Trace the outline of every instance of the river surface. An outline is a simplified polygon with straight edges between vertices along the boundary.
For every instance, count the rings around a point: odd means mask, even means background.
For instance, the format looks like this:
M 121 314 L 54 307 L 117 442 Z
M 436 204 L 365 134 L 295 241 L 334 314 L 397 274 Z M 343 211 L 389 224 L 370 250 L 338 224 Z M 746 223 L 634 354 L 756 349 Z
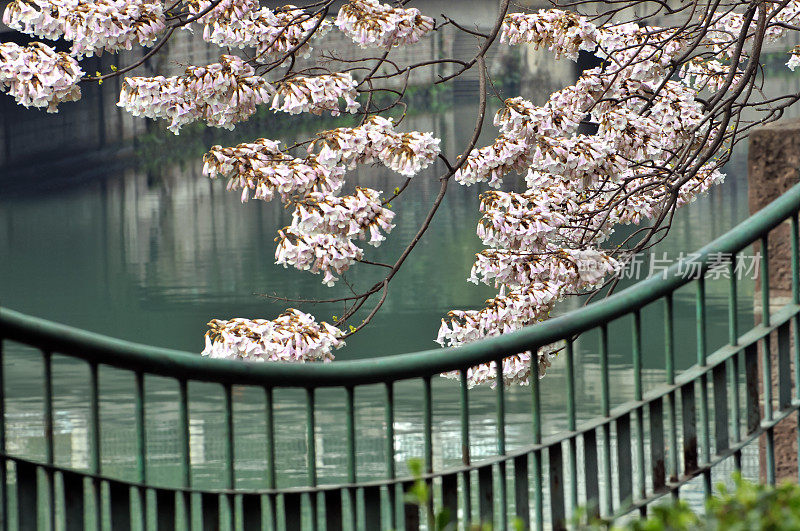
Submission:
M 202 350 L 206 322 L 213 318 L 272 318 L 286 306 L 263 295 L 312 298 L 338 296 L 348 292 L 343 283 L 330 290 L 320 283 L 322 277 L 274 265 L 275 232 L 290 222 L 290 212 L 277 203 L 240 203 L 238 194 L 225 192 L 225 184 L 201 176 L 201 154 L 215 143 L 230 145 L 262 136 L 290 142 L 313 134 L 320 123 L 306 119 L 289 128 L 267 115 L 228 134 L 190 127 L 177 138 L 157 131 L 139 137 L 133 150 L 110 147 L 78 153 L 68 160 L 47 152 L 48 129 L 40 129 L 37 141 L 43 144 L 35 161 L 0 170 L 0 304 L 11 309 L 123 339 L 198 353 Z M 441 319 L 451 309 L 478 308 L 494 291 L 466 282 L 474 253 L 482 249 L 474 230 L 478 219 L 478 189 L 452 185 L 426 236 L 391 285 L 386 303 L 371 325 L 335 354 L 338 360 L 370 358 L 432 348 Z M 728 166 L 726 182 L 677 214 L 671 232 L 655 251 L 674 259 L 701 246 L 747 217 L 746 148 L 741 148 Z M 44 450 L 39 356 L 13 344 L 7 353 L 8 439 L 9 450 L 42 459 Z M 78 468 L 88 467 L 87 370 L 83 365 L 55 357 L 56 462 Z M 125 476 L 134 471 L 133 381 L 129 374 L 102 368 L 102 460 L 106 473 Z M 216 385 L 191 385 L 191 469 L 196 483 L 221 486 L 223 461 L 222 392 Z M 147 423 L 150 479 L 170 485 L 179 483 L 176 384 L 164 379 L 149 378 Z M 280 486 L 303 485 L 306 473 L 303 393 L 290 391 L 279 396 L 276 417 Z M 415 178 L 402 199 L 394 202 L 397 225 L 386 243 L 367 255 L 375 261 L 392 261 L 413 236 L 439 189 L 435 176 L 445 169 L 439 164 Z M 254 418 L 261 418 L 263 398 L 250 389 L 236 393 L 238 486 L 255 488 L 263 483 L 264 436 Z M 326 483 L 344 480 L 343 393 L 322 391 L 318 399 L 317 428 L 318 468 Z M 359 478 L 381 477 L 384 460 L 381 389 L 357 389 Z M 461 98 L 441 111 L 423 110 L 406 117 L 407 128 L 434 132 L 452 158 L 473 130 L 475 99 Z M 434 382 L 434 453 L 437 466 L 460 463 L 459 393 L 457 384 L 443 379 Z M 410 383 L 397 387 L 397 465 L 422 452 L 420 384 Z M 596 335 L 584 338 L 576 347 L 577 404 L 580 419 L 599 414 L 600 374 Z M 494 454 L 494 394 L 488 387 L 471 390 L 472 455 L 477 458 Z M 610 335 L 612 406 L 634 397 L 629 333 L 617 333 L 613 322 Z M 664 381 L 663 316 L 660 305 L 644 308 L 646 389 Z M 556 359 L 541 387 L 545 430 L 550 433 L 567 426 L 563 360 Z M 680 290 L 675 299 L 677 368 L 688 368 L 695 360 L 694 290 Z M 507 392 L 508 444 L 510 450 L 531 443 L 529 388 L 512 388 Z M 709 351 L 725 343 L 727 336 L 727 280 L 708 281 Z M 390 191 L 404 179 L 382 168 L 368 167 L 352 172 L 347 183 Z M 752 324 L 753 281 L 746 275 L 738 290 L 740 330 Z M 11 106 L 5 97 L 0 108 L 6 123 L 25 124 L 33 114 Z M 346 276 L 357 286 L 370 285 L 380 272 L 360 265 Z M 340 306 L 298 305 L 323 320 L 341 312 Z M 479 145 L 488 144 L 497 132 L 488 122 Z M 571 300 L 561 311 L 579 304 Z M 751 454 L 749 471 L 757 467 Z

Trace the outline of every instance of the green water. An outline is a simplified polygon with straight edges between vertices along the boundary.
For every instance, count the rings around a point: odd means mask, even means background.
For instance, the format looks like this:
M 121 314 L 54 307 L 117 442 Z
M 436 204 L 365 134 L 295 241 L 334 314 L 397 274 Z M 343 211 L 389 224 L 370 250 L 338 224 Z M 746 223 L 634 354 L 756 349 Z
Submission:
M 325 289 L 319 276 L 273 265 L 275 231 L 290 222 L 290 213 L 279 204 L 239 203 L 238 194 L 226 193 L 223 182 L 212 182 L 200 175 L 200 153 L 216 141 L 227 145 L 261 136 L 291 141 L 304 131 L 273 130 L 264 123 L 222 137 L 191 130 L 177 139 L 157 135 L 137 147 L 139 155 L 120 164 L 113 151 L 99 155 L 101 162 L 63 175 L 51 164 L 24 181 L 7 169 L 0 201 L 0 304 L 15 310 L 124 339 L 200 353 L 206 321 L 216 317 L 273 317 L 286 306 L 261 296 L 272 293 L 289 297 L 331 297 L 346 293 L 345 285 Z M 371 325 L 336 353 L 337 359 L 367 358 L 431 348 L 441 319 L 449 309 L 479 307 L 493 290 L 466 283 L 473 254 L 482 248 L 475 232 L 479 190 L 453 183 L 426 236 L 391 285 L 386 303 Z M 670 235 L 657 249 L 674 257 L 703 245 L 748 216 L 744 152 L 739 152 L 729 166 L 727 183 L 678 214 Z M 39 356 L 12 344 L 7 353 L 8 450 L 40 459 L 44 454 Z M 55 357 L 56 462 L 76 468 L 88 467 L 88 371 L 83 365 Z M 130 477 L 134 469 L 133 379 L 130 374 L 101 368 L 103 467 L 107 474 Z M 180 481 L 177 385 L 163 378 L 147 379 L 148 472 L 152 481 L 175 485 Z M 224 465 L 222 391 L 213 385 L 190 385 L 192 469 L 195 484 L 221 486 Z M 304 395 L 298 390 L 280 391 L 276 414 L 279 486 L 302 485 L 306 479 Z M 254 390 L 236 390 L 237 485 L 256 488 L 264 482 L 263 397 Z M 344 392 L 321 391 L 317 399 L 317 467 L 325 482 L 343 481 L 345 459 Z M 392 261 L 413 235 L 437 193 L 441 164 L 415 178 L 402 200 L 394 202 L 397 226 L 387 242 L 367 255 L 376 261 Z M 381 477 L 384 467 L 382 388 L 374 386 L 356 390 L 359 478 Z M 461 451 L 457 384 L 441 379 L 434 382 L 434 453 L 437 466 L 459 464 Z M 396 390 L 397 465 L 422 453 L 421 384 L 401 383 Z M 437 115 L 422 112 L 407 119 L 407 128 L 435 132 L 451 157 L 472 132 L 471 100 Z M 577 404 L 581 419 L 599 414 L 600 387 L 596 337 L 590 334 L 576 345 Z M 494 454 L 494 394 L 488 387 L 471 391 L 471 453 L 475 459 Z M 634 397 L 628 322 L 611 324 L 612 405 Z M 646 387 L 663 382 L 663 314 L 657 305 L 644 309 Z M 557 359 L 542 384 L 544 427 L 547 432 L 565 428 L 566 400 L 562 361 Z M 679 292 L 676 299 L 676 351 L 679 369 L 690 366 L 695 358 L 694 291 Z M 531 442 L 529 388 L 512 388 L 507 393 L 508 446 L 511 450 Z M 727 336 L 727 281 L 719 280 L 708 284 L 709 349 L 723 345 Z M 352 171 L 347 183 L 391 191 L 403 178 L 377 166 Z M 741 329 L 752 323 L 752 280 L 738 284 Z M 347 275 L 358 287 L 370 284 L 380 274 L 360 265 Z M 325 320 L 342 311 L 339 306 L 298 305 Z M 480 143 L 485 146 L 496 133 L 489 122 Z

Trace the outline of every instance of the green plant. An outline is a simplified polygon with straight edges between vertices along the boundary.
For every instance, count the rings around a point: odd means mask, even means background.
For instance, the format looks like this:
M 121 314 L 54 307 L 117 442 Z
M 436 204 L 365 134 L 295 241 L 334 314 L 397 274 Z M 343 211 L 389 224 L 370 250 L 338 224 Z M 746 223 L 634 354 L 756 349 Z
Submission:
M 800 486 L 787 482 L 775 487 L 748 482 L 738 474 L 734 476 L 735 488 L 732 492 L 723 485 L 719 486 L 720 495 L 710 499 L 707 505 L 715 529 L 738 530 L 793 530 L 800 529 Z
M 449 531 L 457 529 L 457 515 L 451 515 L 449 509 L 445 507 L 434 510 L 432 505 L 430 485 L 423 478 L 423 462 L 417 458 L 411 458 L 407 463 L 410 472 L 415 479 L 414 484 L 405 492 L 405 502 L 411 504 L 418 505 L 433 523 L 432 529 L 436 531 Z M 493 531 L 493 524 L 488 522 L 470 523 L 468 527 L 469 531 Z M 524 531 L 525 527 L 521 520 L 514 518 L 511 523 L 511 529 L 515 531 Z
M 611 529 L 618 531 L 784 531 L 800 529 L 800 486 L 788 482 L 777 486 L 764 485 L 745 480 L 738 473 L 733 476 L 734 488 L 729 490 L 724 484 L 717 484 L 718 494 L 707 501 L 705 515 L 698 515 L 685 501 L 681 500 L 652 507 L 648 518 L 633 521 L 623 525 L 614 525 L 601 520 L 589 520 L 585 518 L 586 511 L 581 508 L 572 521 L 573 527 L 583 530 Z

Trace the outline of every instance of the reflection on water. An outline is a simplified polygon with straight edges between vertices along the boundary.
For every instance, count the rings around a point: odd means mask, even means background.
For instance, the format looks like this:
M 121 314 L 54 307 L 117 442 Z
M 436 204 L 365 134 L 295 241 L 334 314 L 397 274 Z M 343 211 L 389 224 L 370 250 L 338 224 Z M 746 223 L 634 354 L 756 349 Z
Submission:
M 228 145 L 260 135 L 289 142 L 305 131 L 272 129 L 265 122 L 222 136 L 200 130 L 181 139 L 153 137 L 138 147 L 148 155 L 120 162 L 112 152 L 104 162 L 68 175 L 70 185 L 60 186 L 58 165 L 47 166 L 40 177 L 21 182 L 7 173 L 0 205 L 0 304 L 20 311 L 121 338 L 199 352 L 206 322 L 215 317 L 272 317 L 285 306 L 258 295 L 274 293 L 289 297 L 329 297 L 345 292 L 347 287 L 324 288 L 320 277 L 273 265 L 275 231 L 289 222 L 290 214 L 278 204 L 240 204 L 237 195 L 226 193 L 222 182 L 211 182 L 200 175 L 200 153 L 215 141 Z M 452 308 L 478 307 L 493 291 L 466 283 L 473 254 L 481 248 L 475 233 L 478 200 L 476 190 L 453 184 L 427 235 L 392 284 L 386 304 L 371 326 L 336 354 L 338 359 L 354 359 L 432 348 L 441 317 Z M 670 236 L 657 248 L 673 256 L 699 247 L 748 216 L 744 151 L 739 151 L 729 166 L 727 183 L 678 214 Z M 7 351 L 8 450 L 40 459 L 44 454 L 39 354 L 16 345 Z M 55 356 L 56 462 L 75 468 L 87 468 L 89 450 L 87 369 L 81 364 Z M 135 472 L 133 377 L 123 372 L 102 368 L 102 461 L 107 474 L 130 476 Z M 178 385 L 163 378 L 147 379 L 147 419 L 148 473 L 151 480 L 173 485 L 180 480 L 180 449 L 176 431 Z M 197 483 L 221 486 L 224 458 L 222 390 L 214 385 L 192 384 L 190 438 L 192 474 Z M 244 388 L 235 394 L 237 479 L 239 487 L 259 487 L 264 481 L 263 394 Z M 280 486 L 300 485 L 306 478 L 304 393 L 282 389 L 276 404 L 277 448 Z M 318 392 L 316 425 L 317 467 L 325 482 L 343 481 L 346 458 L 343 392 L 324 390 Z M 356 391 L 359 479 L 382 477 L 385 467 L 383 388 L 371 386 Z M 440 165 L 415 179 L 403 199 L 394 203 L 398 224 L 387 243 L 369 254 L 374 261 L 391 261 L 412 237 L 439 187 L 434 176 L 444 170 Z M 434 380 L 434 455 L 438 465 L 458 465 L 461 460 L 458 389 L 453 381 Z M 421 455 L 421 383 L 405 381 L 396 387 L 396 439 L 398 470 L 408 458 Z M 464 144 L 472 129 L 471 100 L 441 113 L 422 113 L 406 118 L 407 128 L 435 132 L 451 154 Z M 596 335 L 588 334 L 576 344 L 577 407 L 581 420 L 599 413 L 600 382 Z M 475 460 L 494 454 L 495 415 L 493 390 L 483 387 L 470 392 L 471 453 Z M 610 334 L 612 406 L 633 398 L 633 377 L 629 335 L 627 323 L 612 323 Z M 663 313 L 659 304 L 643 309 L 646 390 L 663 382 Z M 547 433 L 566 428 L 566 401 L 563 362 L 556 360 L 542 384 L 543 424 Z M 516 387 L 507 391 L 507 444 L 511 451 L 531 443 L 530 389 Z M 695 359 L 694 293 L 680 291 L 675 299 L 677 368 L 689 367 Z M 726 280 L 708 282 L 709 349 L 721 346 L 727 338 Z M 403 180 L 379 166 L 354 170 L 347 184 L 391 190 Z M 752 320 L 753 283 L 747 278 L 739 284 L 739 318 L 743 330 Z M 358 286 L 371 284 L 379 273 L 358 265 L 348 277 Z M 337 306 L 300 307 L 324 319 L 341 311 Z M 487 144 L 496 132 L 489 125 L 480 143 Z

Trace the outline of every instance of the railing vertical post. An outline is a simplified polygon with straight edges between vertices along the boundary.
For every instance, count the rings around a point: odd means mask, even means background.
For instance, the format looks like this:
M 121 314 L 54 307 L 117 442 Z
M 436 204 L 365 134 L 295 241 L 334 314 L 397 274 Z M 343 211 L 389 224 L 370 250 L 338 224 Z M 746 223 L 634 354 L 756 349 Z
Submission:
M 732 437 L 737 444 L 740 440 L 741 436 L 740 392 L 739 387 L 739 351 L 727 361 L 728 378 L 730 382 L 732 392 L 730 401 L 732 406 Z M 731 253 L 729 268 L 728 307 L 729 324 L 728 328 L 729 334 L 728 343 L 732 346 L 738 345 L 738 326 L 737 269 L 735 265 L 737 261 L 737 253 Z M 734 464 L 737 471 L 741 471 L 741 451 L 737 449 L 734 453 Z
M 635 495 L 642 499 L 646 498 L 646 489 L 644 443 L 644 410 L 642 406 L 638 406 L 636 410 L 635 420 L 637 441 L 636 450 L 637 486 Z M 635 310 L 634 315 L 632 346 L 633 350 L 632 354 L 633 358 L 634 382 L 634 400 L 641 401 L 643 396 L 642 381 L 642 347 L 641 314 L 640 310 Z
M 192 472 L 190 446 L 190 425 L 189 408 L 188 381 L 185 379 L 179 379 L 179 417 L 180 439 L 182 486 L 187 490 L 180 494 L 183 515 L 187 526 L 191 529 L 192 520 L 191 497 L 188 490 L 192 485 Z
M 392 381 L 386 381 L 385 386 L 386 399 L 385 406 L 386 446 L 386 473 L 388 479 L 396 479 L 394 431 L 394 390 Z M 396 520 L 397 510 L 395 501 L 398 496 L 396 485 L 390 484 L 387 489 L 389 512 L 388 524 L 392 528 L 396 528 Z
M 8 462 L 5 457 L 7 450 L 6 446 L 5 383 L 5 368 L 4 341 L 2 336 L 0 336 L 0 452 L 3 456 L 0 466 L 0 530 L 5 531 L 9 528 L 8 516 L 9 518 L 8 497 L 7 472 Z
M 704 367 L 707 363 L 706 318 L 705 293 L 705 279 L 701 277 L 697 279 L 696 298 L 696 314 L 697 336 L 697 364 Z
M 601 393 L 601 402 L 602 414 L 606 419 L 602 425 L 603 439 L 603 463 L 606 477 L 604 482 L 605 500 L 605 515 L 610 517 L 613 513 L 613 483 L 611 465 L 611 445 L 610 422 L 608 418 L 610 414 L 610 376 L 608 342 L 608 324 L 603 324 L 600 328 L 601 335 L 600 342 Z
M 707 363 L 707 341 L 706 336 L 707 328 L 706 324 L 705 279 L 701 275 L 697 280 L 696 301 L 697 349 L 697 364 L 704 367 Z M 711 457 L 710 428 L 710 421 L 708 397 L 708 378 L 705 372 L 699 379 L 700 390 L 701 438 L 703 446 L 703 458 L 706 463 L 710 463 Z M 711 476 L 710 470 L 703 471 L 705 495 L 710 497 L 712 493 Z
M 770 326 L 770 294 L 769 279 L 768 256 L 768 236 L 763 236 L 760 241 L 760 269 L 762 316 L 762 324 L 766 327 Z
M 503 360 L 500 358 L 495 361 L 496 399 L 497 443 L 497 449 L 498 455 L 505 455 L 506 451 L 505 426 L 505 385 L 503 373 Z
M 424 424 L 423 429 L 425 470 L 428 474 L 433 472 L 433 446 L 432 441 L 433 423 L 432 390 L 431 385 L 432 383 L 430 375 L 423 378 L 423 416 Z M 434 524 L 434 519 L 432 503 L 428 504 L 429 511 L 426 516 L 428 521 L 428 527 L 431 528 Z M 428 481 L 429 488 L 432 487 L 432 482 Z
M 357 472 L 355 420 L 354 386 L 346 386 L 346 433 L 347 455 L 347 480 L 349 484 L 348 491 L 349 516 L 350 526 L 351 529 L 356 529 L 356 489 L 354 486 L 357 480 Z
M 44 372 L 43 392 L 44 396 L 44 411 L 45 449 L 45 460 L 48 465 L 54 465 L 54 425 L 53 394 L 52 353 L 47 350 L 42 350 L 42 357 Z M 54 474 L 51 470 L 45 470 L 47 506 L 47 529 L 54 530 L 56 526 Z
M 136 446 L 137 444 L 136 463 L 137 477 L 140 485 L 146 485 L 147 481 L 146 448 L 146 421 L 145 388 L 144 374 L 138 370 L 135 374 L 135 412 Z M 141 518 L 142 528 L 146 529 L 147 525 L 147 490 L 143 487 L 139 487 L 134 490 Z
M 762 319 L 762 324 L 765 328 L 770 326 L 770 300 L 768 246 L 768 236 L 763 236 L 760 240 L 760 267 Z M 762 371 L 764 398 L 764 416 L 766 421 L 771 421 L 773 417 L 772 396 L 772 376 L 771 343 L 769 334 L 762 339 Z M 775 484 L 775 473 L 774 430 L 770 426 L 766 433 L 766 475 L 768 484 Z
M 738 257 L 737 253 L 731 253 L 729 268 L 728 299 L 728 341 L 730 345 L 738 345 L 738 310 L 737 287 L 737 277 L 736 279 L 737 270 L 735 266 Z
M 576 405 L 575 386 L 574 363 L 574 344 L 571 339 L 567 339 L 565 347 L 565 376 L 567 387 L 567 429 L 573 433 L 576 429 Z M 572 436 L 569 440 L 568 448 L 569 454 L 570 486 L 570 495 L 571 509 L 574 513 L 578 506 L 578 483 L 577 450 L 576 437 Z M 538 378 L 538 370 L 534 367 L 531 371 L 531 378 Z
M 275 445 L 274 422 L 274 395 L 272 387 L 264 387 L 265 409 L 266 468 L 265 487 L 271 491 L 277 488 L 276 475 L 276 458 Z M 266 496 L 267 504 L 267 527 L 277 528 L 276 515 L 277 517 L 277 497 L 274 493 Z
M 665 362 L 666 382 L 670 385 L 674 384 L 675 372 L 674 349 L 674 321 L 673 294 L 669 293 L 664 297 L 665 305 L 665 343 L 666 357 Z
M 307 466 L 307 480 L 310 487 L 316 487 L 318 483 L 316 463 L 315 414 L 315 389 L 309 386 L 306 390 L 306 440 L 307 452 L 306 456 Z M 316 530 L 318 525 L 317 518 L 317 497 L 316 493 L 310 493 L 309 497 L 311 529 Z
M 523 529 L 530 529 L 530 506 L 529 489 L 530 483 L 529 458 L 529 454 L 522 454 L 517 456 L 513 459 L 514 477 L 515 515 L 517 519 L 522 523 Z
M 531 383 L 533 444 L 540 445 L 542 438 L 541 419 L 540 383 L 538 376 L 538 346 L 531 350 L 532 354 Z M 534 502 L 535 508 L 535 529 L 541 531 L 544 526 L 543 513 L 544 513 L 542 492 L 543 488 L 542 475 L 541 449 L 537 448 L 532 453 Z
M 430 474 L 433 470 L 433 456 L 432 433 L 433 429 L 432 412 L 432 391 L 431 386 L 432 382 L 430 376 L 423 378 L 423 431 L 425 471 Z
M 226 464 L 225 470 L 226 474 L 225 481 L 226 488 L 231 491 L 235 490 L 236 482 L 235 473 L 234 414 L 232 390 L 232 385 L 226 383 L 223 387 L 224 391 L 225 425 L 226 438 L 224 443 Z M 226 507 L 230 529 L 235 529 L 235 507 L 233 494 L 230 494 L 223 497 L 224 503 Z
M 98 377 L 99 367 L 95 361 L 90 364 L 90 423 L 92 427 L 92 440 L 90 458 L 90 469 L 93 474 L 98 475 L 101 473 L 101 442 L 99 400 L 99 381 Z M 99 531 L 102 527 L 102 512 L 101 483 L 95 476 L 91 480 L 92 497 L 94 504 L 94 528 Z
M 497 432 L 497 449 L 498 455 L 506 455 L 505 417 L 505 384 L 503 372 L 503 358 L 501 357 L 495 360 L 496 398 Z M 506 463 L 501 461 L 498 465 L 498 488 L 500 529 L 507 529 L 507 506 Z
M 642 401 L 642 355 L 641 348 L 642 344 L 641 339 L 641 311 L 637 309 L 633 314 L 634 323 L 633 324 L 632 351 L 634 386 L 634 400 L 638 401 Z
M 672 386 L 675 382 L 675 368 L 674 329 L 674 318 L 673 295 L 671 293 L 665 296 L 665 318 L 664 322 L 665 342 L 665 361 L 666 383 Z M 675 392 L 671 392 L 667 397 L 668 419 L 668 432 L 670 451 L 670 480 L 677 480 L 679 466 L 677 429 L 676 398 Z M 671 491 L 676 499 L 679 495 L 679 489 Z M 643 409 L 640 409 L 640 419 L 643 414 Z M 643 462 L 640 470 L 644 471 Z
M 761 354 L 762 364 L 762 375 L 764 399 L 764 420 L 768 422 L 773 419 L 772 392 L 772 378 L 771 345 L 770 336 L 766 335 L 762 340 L 762 350 Z M 775 484 L 775 465 L 774 442 L 774 432 L 772 428 L 766 429 L 766 441 L 765 446 L 766 454 L 765 458 L 766 470 L 766 479 L 769 484 Z
M 468 369 L 459 370 L 460 382 L 460 415 L 462 463 L 466 466 L 471 465 L 470 450 L 469 409 L 468 386 Z M 471 523 L 472 517 L 471 488 L 471 481 L 470 474 L 468 471 L 462 474 L 464 518 L 467 524 Z
M 792 283 L 792 299 L 794 304 L 800 304 L 800 250 L 798 248 L 800 237 L 800 230 L 798 227 L 798 214 L 796 211 L 791 217 L 791 261 Z

